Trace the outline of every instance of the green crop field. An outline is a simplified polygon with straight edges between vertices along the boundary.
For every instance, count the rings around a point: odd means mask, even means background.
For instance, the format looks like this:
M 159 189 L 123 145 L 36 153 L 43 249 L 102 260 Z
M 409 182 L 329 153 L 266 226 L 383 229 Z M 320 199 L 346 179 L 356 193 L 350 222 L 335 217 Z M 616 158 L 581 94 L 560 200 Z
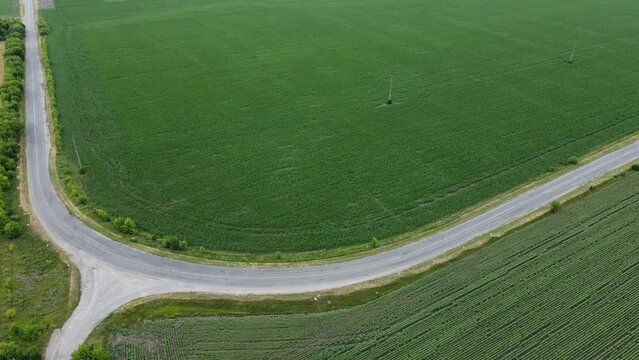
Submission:
M 145 321 L 130 327 L 112 329 L 110 347 L 115 359 L 412 359 L 592 359 L 639 358 L 639 252 L 639 173 L 635 173 L 533 224 L 441 269 L 431 272 L 415 282 L 365 305 L 327 313 L 298 315 L 193 318 Z
M 374 237 L 385 239 L 418 229 L 533 179 L 574 157 L 639 130 L 639 74 L 636 63 L 639 53 L 639 1 L 555 0 L 357 0 L 236 0 L 56 0 L 56 9 L 41 12 L 52 27 L 49 44 L 62 127 L 63 151 L 75 163 L 74 140 L 85 172 L 83 183 L 92 204 L 116 215 L 132 217 L 140 227 L 160 235 L 176 235 L 196 247 L 245 252 L 301 251 L 367 243 Z M 392 75 L 394 105 L 384 106 Z M 574 42 L 578 40 L 575 64 L 567 64 Z
M 0 0 L 0 17 L 10 17 L 19 15 L 19 1 L 17 0 Z

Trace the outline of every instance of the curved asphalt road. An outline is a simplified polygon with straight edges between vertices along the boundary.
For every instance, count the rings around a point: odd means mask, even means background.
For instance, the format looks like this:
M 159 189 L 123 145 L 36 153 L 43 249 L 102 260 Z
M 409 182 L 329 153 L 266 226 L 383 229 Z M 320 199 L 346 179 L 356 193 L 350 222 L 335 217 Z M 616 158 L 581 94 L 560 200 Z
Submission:
M 199 265 L 155 256 L 113 241 L 91 229 L 70 214 L 58 197 L 50 179 L 49 164 L 50 136 L 48 132 L 44 102 L 43 77 L 38 46 L 33 1 L 26 0 L 24 4 L 26 29 L 26 119 L 28 192 L 33 215 L 43 227 L 52 242 L 66 253 L 80 270 L 82 295 L 78 307 L 61 330 L 56 330 L 50 341 L 46 355 L 46 359 L 68 359 L 72 351 L 84 341 L 94 327 L 116 308 L 138 297 L 175 292 L 199 292 L 240 295 L 253 294 L 275 294 L 313 292 L 342 287 L 375 279 L 398 273 L 433 258 L 521 217 L 576 189 L 586 183 L 639 158 L 639 142 L 598 159 L 550 182 L 529 191 L 497 207 L 455 227 L 394 250 L 360 259 L 334 264 L 293 268 L 243 268 Z

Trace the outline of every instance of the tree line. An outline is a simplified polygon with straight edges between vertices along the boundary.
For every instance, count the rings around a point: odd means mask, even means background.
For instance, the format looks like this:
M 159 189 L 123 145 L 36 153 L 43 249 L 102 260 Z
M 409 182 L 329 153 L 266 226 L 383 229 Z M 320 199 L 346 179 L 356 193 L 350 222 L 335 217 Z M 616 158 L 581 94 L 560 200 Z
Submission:
M 4 41 L 5 49 L 3 56 L 4 68 L 4 75 L 0 90 L 0 200 L 0 231 L 9 238 L 18 238 L 24 231 L 19 221 L 20 216 L 11 214 L 11 210 L 6 207 L 5 193 L 14 183 L 20 147 L 20 140 L 24 126 L 21 116 L 21 110 L 24 94 L 24 75 L 25 67 L 24 63 L 25 47 L 24 41 L 25 35 L 25 26 L 16 19 L 0 19 L 0 41 Z
M 21 114 L 24 94 L 25 54 L 25 26 L 17 19 L 0 19 L 0 41 L 4 42 L 4 51 L 3 55 L 4 73 L 0 87 L 0 232 L 7 238 L 11 240 L 20 237 L 24 231 L 19 214 L 14 213 L 13 209 L 7 206 L 6 197 L 11 187 L 15 185 L 16 174 L 20 149 L 20 141 L 24 127 Z M 32 360 L 40 359 L 40 350 L 34 346 L 23 346 L 38 336 L 42 330 L 38 325 L 30 324 L 15 324 L 10 327 L 8 336 L 10 342 L 0 342 L 0 360 Z M 15 315 L 15 309 L 9 309 L 5 315 L 11 317 Z

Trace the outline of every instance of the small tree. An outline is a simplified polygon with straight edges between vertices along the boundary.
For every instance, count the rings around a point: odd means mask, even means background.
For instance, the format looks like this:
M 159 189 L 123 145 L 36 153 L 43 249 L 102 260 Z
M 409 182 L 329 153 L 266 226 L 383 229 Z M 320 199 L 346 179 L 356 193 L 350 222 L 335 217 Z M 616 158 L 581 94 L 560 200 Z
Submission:
M 8 333 L 8 337 L 12 340 L 23 341 L 30 342 L 35 340 L 47 329 L 47 325 L 43 323 L 27 323 L 23 324 L 13 324 L 9 329 Z
M 165 236 L 161 241 L 161 246 L 167 249 L 177 251 L 183 251 L 187 249 L 188 248 L 188 244 L 186 241 L 177 239 L 176 237 L 170 236 Z
M 125 234 L 135 234 L 137 231 L 137 226 L 135 222 L 130 218 L 128 217 L 124 218 L 120 217 L 118 217 L 114 219 L 113 223 L 116 228 L 117 229 L 121 232 Z
M 551 212 L 556 213 L 560 211 L 562 206 L 561 207 L 561 203 L 558 201 L 553 201 L 551 204 Z
M 39 33 L 41 36 L 45 36 L 49 34 L 51 30 L 50 27 L 46 21 L 41 17 L 38 20 L 38 29 Z
M 375 237 L 371 240 L 370 244 L 370 248 L 377 248 L 379 245 L 380 244 L 378 239 Z
M 135 234 L 137 231 L 137 226 L 135 222 L 130 218 L 126 217 L 123 224 L 123 229 L 122 231 L 128 234 Z
M 101 345 L 89 344 L 82 344 L 77 350 L 73 352 L 72 356 L 72 360 L 109 360 L 112 358 L 109 354 Z
M 187 250 L 188 246 L 188 242 L 184 240 L 180 240 L 178 244 L 178 250 L 183 251 Z
M 17 238 L 23 234 L 23 228 L 22 226 L 19 222 L 12 220 L 6 223 L 3 229 L 4 234 L 8 237 L 8 238 L 13 239 Z

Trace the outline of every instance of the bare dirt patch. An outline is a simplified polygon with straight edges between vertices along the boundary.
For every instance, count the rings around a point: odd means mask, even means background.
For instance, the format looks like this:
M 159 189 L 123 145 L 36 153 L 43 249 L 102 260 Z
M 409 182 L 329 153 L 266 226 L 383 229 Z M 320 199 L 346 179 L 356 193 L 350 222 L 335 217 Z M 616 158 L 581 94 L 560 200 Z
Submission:
M 39 10 L 40 9 L 55 9 L 55 4 L 54 0 L 39 0 L 38 3 Z

